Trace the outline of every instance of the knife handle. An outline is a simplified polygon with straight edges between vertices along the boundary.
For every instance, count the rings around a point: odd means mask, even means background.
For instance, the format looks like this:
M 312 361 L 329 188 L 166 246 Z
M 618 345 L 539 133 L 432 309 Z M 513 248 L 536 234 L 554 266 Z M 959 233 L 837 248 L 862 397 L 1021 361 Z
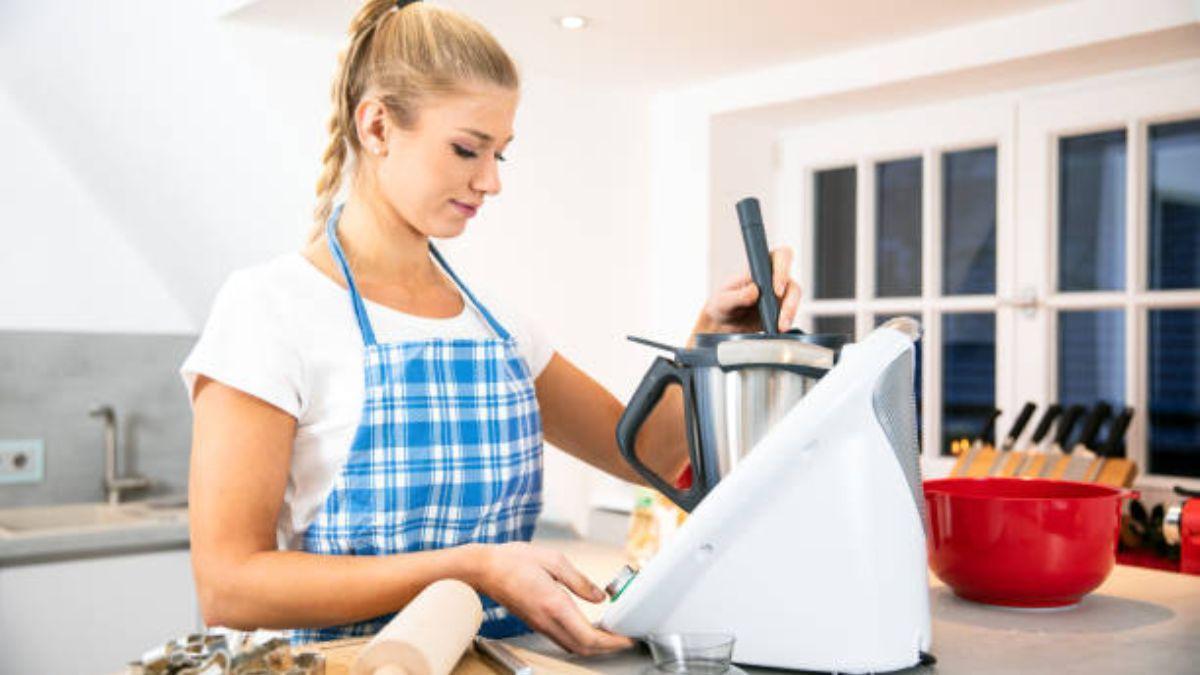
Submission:
M 1037 408 L 1036 404 L 1032 402 L 1026 402 L 1018 415 L 1009 432 L 1007 438 L 1009 445 L 1015 444 Z
M 1084 413 L 1085 409 L 1083 405 L 1074 405 L 1066 410 L 1059 424 L 1054 440 L 1060 449 L 1064 447 L 1077 420 Z
M 975 443 L 994 443 L 994 429 L 996 420 L 1002 412 L 999 408 L 995 408 L 989 414 L 984 425 L 975 438 Z
M 1062 413 L 1062 406 L 1056 403 L 1049 406 L 1034 431 L 1031 441 L 1031 445 L 1038 445 L 1047 435 L 1056 419 Z
M 1110 428 L 1109 432 L 1102 450 L 1101 455 L 1108 458 L 1124 457 L 1123 439 L 1127 430 L 1129 424 L 1134 414 L 1134 409 L 1130 407 L 1126 407 L 1114 420 Z
M 1111 408 L 1107 403 L 1100 401 L 1094 407 L 1086 422 L 1078 442 L 1085 447 L 1091 449 L 1097 434 L 1103 423 L 1111 415 Z
M 473 641 L 480 653 L 499 666 L 509 675 L 533 675 L 533 668 L 514 654 L 508 647 L 501 643 L 487 638 L 476 636 Z

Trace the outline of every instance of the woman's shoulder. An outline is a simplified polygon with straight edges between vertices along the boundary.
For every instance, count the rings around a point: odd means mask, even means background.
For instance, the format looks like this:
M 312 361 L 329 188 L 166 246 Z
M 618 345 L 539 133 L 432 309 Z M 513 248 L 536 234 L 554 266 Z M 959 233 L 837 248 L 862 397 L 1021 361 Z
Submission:
M 286 307 L 293 303 L 306 301 L 323 289 L 321 285 L 333 283 L 325 278 L 298 252 L 289 252 L 261 262 L 234 270 L 228 275 L 218 291 L 216 305 L 230 302 L 245 306 L 261 305 L 263 309 Z
M 288 290 L 311 283 L 310 271 L 305 268 L 312 266 L 298 250 L 277 255 L 269 259 L 236 269 L 227 276 L 222 288 L 231 288 L 239 292 L 283 290 Z
M 233 327 L 237 330 L 293 335 L 309 320 L 319 320 L 325 305 L 334 306 L 328 285 L 336 289 L 336 284 L 324 277 L 297 251 L 234 270 L 226 277 L 215 296 L 206 321 L 206 330 Z

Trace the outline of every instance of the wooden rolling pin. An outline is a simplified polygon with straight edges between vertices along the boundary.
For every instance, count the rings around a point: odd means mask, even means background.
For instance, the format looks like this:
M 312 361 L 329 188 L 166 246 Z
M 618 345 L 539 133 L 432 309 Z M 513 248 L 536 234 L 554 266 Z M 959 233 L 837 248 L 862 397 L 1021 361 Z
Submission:
M 468 584 L 452 579 L 443 579 L 435 582 L 424 589 L 401 611 L 360 651 L 351 671 L 351 675 L 449 675 L 482 625 L 483 610 L 478 595 Z

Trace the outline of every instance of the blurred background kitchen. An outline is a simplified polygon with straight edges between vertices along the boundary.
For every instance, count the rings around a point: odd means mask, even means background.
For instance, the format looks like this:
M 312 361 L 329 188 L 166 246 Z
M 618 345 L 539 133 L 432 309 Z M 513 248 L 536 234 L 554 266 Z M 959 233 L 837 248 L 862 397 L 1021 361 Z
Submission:
M 439 3 L 462 9 L 492 30 L 524 69 L 523 96 L 500 197 L 447 251 L 470 276 L 523 304 L 566 354 L 624 401 L 652 358 L 625 335 L 682 342 L 710 290 L 745 264 L 732 204 L 748 194 L 761 198 L 772 244 L 793 245 L 805 298 L 797 324 L 805 330 L 863 335 L 888 317 L 912 314 L 926 326 L 919 359 L 918 395 L 925 475 L 947 475 L 957 440 L 973 438 L 994 408 L 1000 435 L 1027 401 L 1134 409 L 1124 446 L 1147 504 L 1170 501 L 1174 485 L 1200 489 L 1200 6 L 1189 0 L 855 0 L 842 2 L 687 0 L 456 0 Z M 217 287 L 231 271 L 299 246 L 309 223 L 327 116 L 329 82 L 354 0 L 14 0 L 0 4 L 0 199 L 4 208 L 0 277 L 0 634 L 19 650 L 52 650 L 48 624 L 82 637 L 81 653 L 124 656 L 199 627 L 187 551 L 185 504 L 191 413 L 176 370 L 201 329 Z M 546 455 L 546 523 L 598 538 L 625 539 L 635 490 L 551 449 Z M 97 506 L 117 499 L 134 505 L 119 511 Z M 521 259 L 520 266 L 488 264 L 495 258 Z M 63 653 L 61 673 L 79 664 Z

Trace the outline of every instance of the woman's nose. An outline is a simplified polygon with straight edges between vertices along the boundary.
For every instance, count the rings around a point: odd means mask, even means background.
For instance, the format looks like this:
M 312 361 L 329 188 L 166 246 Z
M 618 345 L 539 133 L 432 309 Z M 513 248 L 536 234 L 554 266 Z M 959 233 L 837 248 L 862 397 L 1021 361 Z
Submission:
M 471 186 L 474 190 L 490 195 L 494 195 L 499 193 L 501 188 L 501 184 L 499 176 L 499 161 L 493 158 L 489 161 L 485 161 L 481 169 L 477 172 L 473 178 Z

